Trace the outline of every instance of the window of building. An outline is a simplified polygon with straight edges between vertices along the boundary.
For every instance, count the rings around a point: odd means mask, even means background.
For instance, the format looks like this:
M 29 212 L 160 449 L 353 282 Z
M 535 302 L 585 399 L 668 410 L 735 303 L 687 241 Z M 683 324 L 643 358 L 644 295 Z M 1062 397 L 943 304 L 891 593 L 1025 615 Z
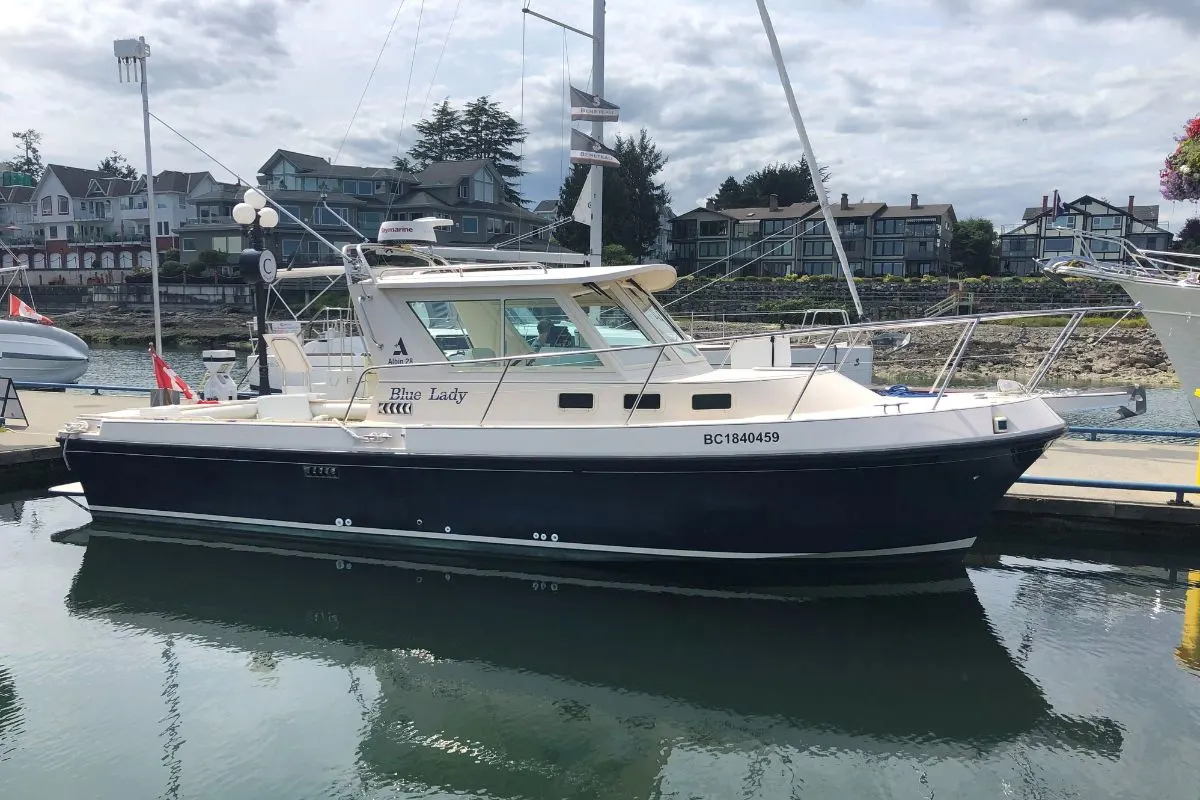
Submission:
M 769 235 L 786 232 L 789 233 L 795 232 L 797 221 L 796 219 L 772 219 L 762 221 L 762 229 L 764 235 Z
M 760 224 L 757 220 L 751 222 L 737 222 L 735 225 L 735 231 L 734 236 L 738 239 L 748 239 L 759 236 Z
M 878 240 L 873 242 L 872 254 L 876 256 L 898 256 L 904 254 L 905 244 L 904 240 Z
M 342 179 L 342 185 L 343 193 L 353 195 L 372 195 L 374 192 L 374 186 L 372 181 L 366 180 L 360 180 Z
M 49 238 L 55 239 L 58 238 L 58 226 L 53 224 L 50 228 Z
M 802 253 L 804 257 L 817 256 L 828 256 L 832 255 L 834 251 L 832 240 L 817 240 L 815 241 L 803 241 Z
M 917 237 L 932 238 L 937 236 L 938 232 L 938 227 L 935 223 L 922 221 L 915 222 L 910 220 L 906 227 L 905 234 L 911 237 Z
M 707 220 L 699 222 L 699 237 L 719 237 L 728 235 L 729 228 L 727 220 Z
M 49 259 L 50 269 L 62 269 L 62 256 L 58 253 L 52 253 Z
M 787 261 L 763 261 L 762 266 L 763 275 L 781 277 L 791 274 L 791 262 Z
M 698 246 L 699 257 L 704 258 L 712 258 L 723 257 L 727 255 L 727 241 L 701 241 Z
M 810 261 L 806 260 L 802 262 L 802 270 L 804 274 L 815 275 L 830 275 L 834 274 L 834 261 Z
M 473 180 L 474 200 L 491 203 L 498 202 L 495 180 L 489 170 L 485 169 L 480 169 L 475 175 Z
M 1116 241 L 1096 239 L 1089 242 L 1089 246 L 1093 253 L 1108 253 L 1119 252 L 1121 248 L 1121 244 Z
M 1093 230 L 1111 230 L 1120 229 L 1121 225 L 1121 218 L 1116 215 L 1106 215 L 1102 216 L 1093 216 L 1091 219 L 1091 226 Z
M 298 249 L 300 244 L 300 240 L 292 238 L 286 238 L 280 240 L 280 249 L 282 257 L 286 259 L 290 259 L 295 254 Z M 184 240 L 185 243 L 184 250 L 190 249 L 185 245 L 189 240 Z
M 828 233 L 828 227 L 824 220 L 819 220 L 811 219 L 804 222 L 804 234 L 809 235 L 824 235 Z
M 1065 215 L 1052 219 L 1054 220 L 1047 219 L 1047 228 L 1064 228 L 1071 229 L 1075 227 L 1076 223 L 1076 219 L 1075 215 Z
M 905 273 L 905 265 L 903 261 L 876 261 L 871 263 L 871 275 L 879 276 L 882 275 L 892 275 L 903 276 Z
M 1005 252 L 1019 253 L 1033 250 L 1032 244 L 1032 240 L 1025 238 L 1010 237 L 1002 239 L 1002 250 Z
M 463 233 L 477 234 L 479 230 L 479 219 L 475 216 L 463 216 L 462 219 L 461 228 Z
M 516 232 L 515 226 L 515 222 L 511 220 L 505 220 L 503 223 L 503 233 L 507 235 L 514 235 Z
M 75 229 L 73 225 L 67 225 L 66 228 L 66 238 L 69 240 L 74 240 L 75 236 Z
M 181 245 L 182 251 L 196 251 L 195 238 L 183 238 L 181 241 Z
M 555 300 L 548 298 L 532 299 L 486 300 L 409 301 L 409 306 L 448 360 L 505 356 L 531 356 L 536 353 L 563 352 L 564 356 L 525 360 L 512 364 L 512 368 L 542 368 L 555 366 L 598 367 L 602 362 L 593 354 L 571 354 L 587 348 L 578 331 Z M 474 368 L 504 369 L 501 362 L 478 365 Z
M 242 236 L 219 237 L 214 236 L 212 240 L 212 249 L 229 254 L 241 253 L 244 248 Z
M 497 218 L 491 218 L 489 217 L 487 221 L 488 223 L 488 228 L 487 232 L 489 236 L 501 234 L 503 229 L 501 220 Z
M 672 238 L 677 239 L 691 239 L 696 237 L 697 233 L 697 223 L 693 218 L 688 220 L 678 220 L 672 222 Z
M 301 208 L 299 205 L 285 204 L 281 204 L 281 207 L 289 213 L 298 218 L 301 218 Z M 280 213 L 280 224 L 288 224 L 292 221 L 285 215 Z
M 68 197 L 59 195 L 58 198 L 58 213 L 61 215 L 65 215 L 70 213 L 70 202 Z
M 170 225 L 169 221 L 157 221 L 157 236 L 170 236 Z
M 40 202 L 40 211 L 41 215 L 48 216 L 53 214 L 53 198 L 49 195 L 42 198 Z
M 349 219 L 349 210 L 345 207 L 331 207 L 327 209 L 323 206 L 318 205 L 314 207 L 314 223 L 320 225 L 339 225 L 343 224 L 336 218 L 339 216 L 343 219 Z M 329 213 L 331 209 L 333 213 Z
M 904 219 L 880 219 L 874 221 L 874 233 L 877 235 L 895 235 L 904 233 L 905 223 Z
M 71 269 L 78 269 L 80 265 L 78 253 L 72 252 L 67 254 L 66 264 L 66 268 Z
M 1049 237 L 1044 240 L 1044 251 L 1047 253 L 1054 253 L 1073 252 L 1074 248 L 1074 241 L 1073 237 L 1063 236 L 1057 237 Z

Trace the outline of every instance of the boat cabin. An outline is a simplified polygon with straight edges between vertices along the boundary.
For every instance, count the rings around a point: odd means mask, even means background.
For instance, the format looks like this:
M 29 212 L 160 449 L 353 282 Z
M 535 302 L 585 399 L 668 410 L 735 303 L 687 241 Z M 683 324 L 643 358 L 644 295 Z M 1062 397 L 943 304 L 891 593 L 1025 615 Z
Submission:
M 732 369 L 715 369 L 653 295 L 675 284 L 675 268 L 661 264 L 551 268 L 539 263 L 455 263 L 423 250 L 418 241 L 349 244 L 343 251 L 351 277 L 350 291 L 371 362 L 354 396 L 370 399 L 365 419 L 403 424 L 497 425 L 628 424 L 788 415 L 806 383 L 813 382 L 799 411 L 846 406 L 847 401 L 878 407 L 880 396 L 829 370 L 792 370 L 788 337 L 768 337 L 736 343 L 731 354 Z M 271 348 L 285 369 L 285 392 L 321 392 L 323 387 L 306 382 L 301 343 L 285 336 L 271 336 Z

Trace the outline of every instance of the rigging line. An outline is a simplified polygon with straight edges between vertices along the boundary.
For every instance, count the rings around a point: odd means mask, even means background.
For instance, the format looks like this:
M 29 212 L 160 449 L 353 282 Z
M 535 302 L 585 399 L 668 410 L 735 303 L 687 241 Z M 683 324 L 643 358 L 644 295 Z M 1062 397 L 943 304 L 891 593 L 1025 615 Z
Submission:
M 527 14 L 522 13 L 521 59 L 520 95 L 519 124 L 522 129 L 524 128 L 523 116 L 524 112 L 526 56 L 526 32 Z M 519 147 L 518 164 L 524 164 L 524 151 L 525 137 L 522 136 Z M 523 171 L 516 176 L 517 194 L 521 194 Z
M 430 84 L 422 106 L 422 117 L 428 111 L 428 104 L 441 63 L 452 33 L 462 0 L 457 0 L 456 6 L 451 18 L 447 33 L 437 60 L 430 80 Z
M 367 78 L 361 94 L 339 146 L 331 163 L 337 162 L 361 107 L 381 60 L 400 13 L 406 0 L 401 0 L 392 19 L 380 49 L 370 72 Z
M 399 154 L 402 140 L 412 82 L 413 72 L 415 68 L 415 61 L 418 48 L 420 31 L 423 17 L 424 0 L 421 0 L 415 34 L 409 73 L 407 83 L 404 103 L 402 109 L 402 116 L 397 141 L 397 154 Z
M 773 254 L 790 242 L 794 244 L 796 240 L 796 236 L 787 237 L 774 248 L 750 259 L 744 264 L 719 276 L 702 286 L 662 305 L 665 308 L 708 288 L 717 282 L 723 280 L 756 262 Z M 778 234 L 784 233 L 806 221 L 801 219 L 773 234 L 768 234 L 766 238 L 758 241 L 735 252 L 720 261 L 715 262 L 702 269 L 707 269 L 721 264 L 730 265 L 730 259 L 764 243 Z M 691 275 L 696 276 L 703 270 L 699 270 Z
M 560 128 L 560 145 L 559 149 L 560 159 L 560 187 L 565 180 L 566 176 L 565 168 L 566 134 L 567 119 L 569 112 L 569 103 L 567 91 L 569 76 L 569 57 L 566 30 L 563 29 L 563 58 L 561 71 L 562 79 L 562 100 L 565 105 Z
M 424 0 L 421 0 L 418 13 L 418 17 L 412 52 L 400 125 L 397 137 L 395 157 L 400 158 L 402 151 L 403 134 L 410 94 L 413 74 L 418 47 L 420 31 L 423 18 Z M 384 219 L 387 220 L 391 215 L 391 210 L 395 202 L 400 185 L 400 181 L 396 180 L 396 190 L 390 196 L 388 205 L 384 213 Z

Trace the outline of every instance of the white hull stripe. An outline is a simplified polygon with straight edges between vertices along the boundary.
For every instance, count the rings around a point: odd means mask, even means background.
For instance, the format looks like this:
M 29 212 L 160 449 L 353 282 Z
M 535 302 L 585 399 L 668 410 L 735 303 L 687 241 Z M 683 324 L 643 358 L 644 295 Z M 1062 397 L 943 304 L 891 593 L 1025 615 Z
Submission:
M 288 529 L 300 529 L 330 533 L 353 533 L 454 542 L 466 542 L 492 545 L 533 547 L 545 549 L 577 550 L 636 555 L 701 559 L 731 559 L 754 560 L 787 559 L 826 559 L 897 556 L 969 549 L 974 543 L 975 537 L 924 545 L 894 548 L 823 553 L 755 553 L 649 548 L 542 540 L 529 540 L 471 535 L 449 535 L 435 532 L 385 529 L 369 527 L 326 525 L 218 515 L 175 512 L 108 506 L 90 506 L 93 512 L 134 517 L 149 517 L 165 519 L 187 519 L 204 522 Z

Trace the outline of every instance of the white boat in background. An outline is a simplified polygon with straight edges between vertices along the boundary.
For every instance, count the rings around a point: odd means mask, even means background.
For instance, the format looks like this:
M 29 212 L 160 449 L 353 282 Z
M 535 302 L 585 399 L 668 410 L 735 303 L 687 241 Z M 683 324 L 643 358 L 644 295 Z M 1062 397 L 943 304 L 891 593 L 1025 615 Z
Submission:
M 10 378 L 15 382 L 75 383 L 85 374 L 89 366 L 90 352 L 87 344 L 76 335 L 56 327 L 22 319 L 0 319 L 0 377 Z
M 1081 254 L 1038 260 L 1042 271 L 1050 275 L 1088 277 L 1118 283 L 1136 303 L 1154 331 L 1176 373 L 1195 418 L 1200 422 L 1200 284 L 1200 254 L 1195 254 L 1139 249 L 1123 237 L 1075 230 L 1072 234 L 1080 244 Z M 1104 258 L 1097 258 L 1091 244 L 1104 241 Z
M 8 312 L 8 316 L 0 319 L 0 377 L 7 377 L 16 382 L 75 383 L 86 373 L 90 362 L 90 350 L 87 344 L 76 335 L 55 326 L 51 319 L 39 313 L 16 294 L 14 283 L 18 277 L 24 277 L 25 266 L 19 263 L 15 266 L 0 269 L 0 275 L 10 274 L 8 283 L 0 297 L 0 306 Z

